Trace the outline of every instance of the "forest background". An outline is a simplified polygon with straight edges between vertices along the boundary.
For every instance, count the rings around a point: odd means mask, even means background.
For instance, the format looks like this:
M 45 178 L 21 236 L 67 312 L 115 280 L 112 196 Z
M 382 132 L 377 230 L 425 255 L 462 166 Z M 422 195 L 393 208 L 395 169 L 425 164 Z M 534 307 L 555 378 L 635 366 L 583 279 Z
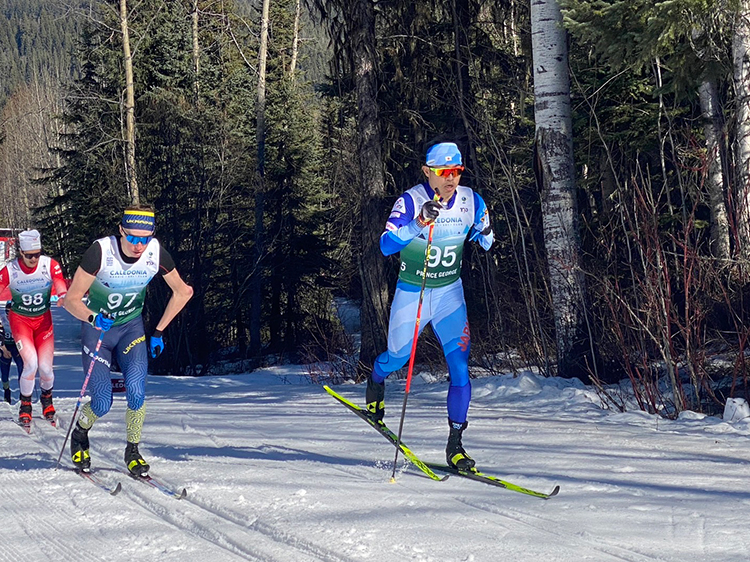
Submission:
M 673 418 L 682 410 L 717 411 L 728 396 L 747 396 L 748 284 L 750 248 L 750 133 L 750 42 L 748 1 L 542 0 L 565 19 L 556 43 L 565 72 L 560 88 L 569 106 L 572 173 L 568 199 L 550 192 L 539 115 L 545 100 L 535 89 L 535 76 L 544 71 L 537 35 L 542 18 L 529 2 L 468 0 L 107 0 L 0 0 L 0 227 L 41 229 L 45 248 L 71 277 L 83 252 L 95 238 L 113 233 L 123 208 L 135 199 L 156 206 L 159 240 L 172 254 L 196 296 L 168 329 L 165 353 L 151 365 L 156 373 L 201 375 L 233 367 L 240 371 L 277 361 L 302 361 L 335 378 L 361 378 L 385 345 L 388 305 L 399 263 L 378 253 L 377 240 L 396 196 L 420 181 L 425 142 L 441 137 L 459 142 L 468 167 L 461 181 L 481 194 L 490 208 L 496 242 L 488 254 L 467 246 L 462 273 L 472 331 L 472 371 L 496 373 L 531 367 L 545 375 L 578 376 L 597 386 L 606 405 L 625 410 L 628 399 L 609 385 L 624 380 L 638 407 Z M 361 342 L 345 329 L 338 315 L 342 302 L 361 303 Z M 427 329 L 417 360 L 443 369 L 441 348 Z M 146 327 L 163 306 L 167 286 L 157 281 L 148 290 Z M 549 224 L 559 214 L 572 251 L 555 252 Z M 554 271 L 570 272 L 572 303 L 561 309 Z M 577 318 L 572 338 L 561 344 L 561 321 Z M 128 65 L 132 63 L 132 101 L 128 101 Z

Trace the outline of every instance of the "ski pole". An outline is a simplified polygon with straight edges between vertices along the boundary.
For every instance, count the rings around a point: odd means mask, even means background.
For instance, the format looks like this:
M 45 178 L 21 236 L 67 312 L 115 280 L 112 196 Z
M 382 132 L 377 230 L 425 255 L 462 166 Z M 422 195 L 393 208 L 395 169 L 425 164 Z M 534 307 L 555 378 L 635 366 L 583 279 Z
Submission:
M 397 460 L 400 447 L 405 414 L 412 376 L 421 317 L 421 312 L 427 277 L 427 272 L 431 249 L 434 226 L 434 220 L 430 225 L 428 236 L 423 272 L 423 276 L 419 298 L 412 345 L 408 368 L 405 392 L 396 444 L 396 451 L 393 464 L 393 470 L 391 478 L 391 483 L 395 482 L 395 476 Z M 434 200 L 438 200 L 437 193 Z
M 60 461 L 71 433 L 79 409 L 95 364 L 98 359 L 98 354 L 104 337 L 105 331 L 101 330 L 87 374 L 83 383 L 77 403 L 59 455 L 55 469 L 59 468 Z

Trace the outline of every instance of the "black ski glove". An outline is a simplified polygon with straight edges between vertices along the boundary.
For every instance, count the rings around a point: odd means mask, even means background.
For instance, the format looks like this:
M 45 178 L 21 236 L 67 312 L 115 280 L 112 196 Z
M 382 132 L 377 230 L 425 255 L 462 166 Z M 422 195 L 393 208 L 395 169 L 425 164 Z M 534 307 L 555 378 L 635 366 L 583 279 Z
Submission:
M 420 225 L 425 226 L 430 224 L 435 221 L 439 214 L 440 209 L 442 208 L 441 204 L 437 201 L 433 200 L 427 200 L 423 205 L 421 209 L 420 214 L 418 218 Z

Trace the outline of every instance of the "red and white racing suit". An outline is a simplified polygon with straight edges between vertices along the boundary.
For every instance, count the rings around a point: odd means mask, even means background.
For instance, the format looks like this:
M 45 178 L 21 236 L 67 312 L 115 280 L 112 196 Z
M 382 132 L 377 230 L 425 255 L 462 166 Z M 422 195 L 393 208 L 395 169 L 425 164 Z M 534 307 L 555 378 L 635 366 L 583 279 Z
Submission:
M 60 297 L 64 297 L 67 287 L 59 264 L 53 259 L 47 256 L 41 256 L 35 267 L 29 269 L 20 258 L 12 261 L 0 271 L 0 293 L 8 286 L 11 292 L 12 308 L 8 315 L 9 323 L 19 352 L 24 362 L 24 368 L 19 382 L 21 395 L 30 396 L 33 391 L 36 373 L 39 372 L 41 390 L 50 390 L 54 383 L 53 361 L 54 349 L 54 334 L 50 308 L 52 289 Z

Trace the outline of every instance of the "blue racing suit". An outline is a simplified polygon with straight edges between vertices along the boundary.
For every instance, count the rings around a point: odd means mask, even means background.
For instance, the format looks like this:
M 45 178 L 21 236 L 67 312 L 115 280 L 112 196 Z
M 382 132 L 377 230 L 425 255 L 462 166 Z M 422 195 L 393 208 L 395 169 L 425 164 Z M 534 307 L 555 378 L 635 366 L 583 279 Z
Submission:
M 468 187 L 459 185 L 453 197 L 441 210 L 435 222 L 427 271 L 419 331 L 430 322 L 443 350 L 449 371 L 450 383 L 447 400 L 448 417 L 451 421 L 461 423 L 466 421 L 471 395 L 468 362 L 470 347 L 470 336 L 465 299 L 460 275 L 464 243 L 468 239 L 477 242 L 488 251 L 494 240 L 486 204 L 480 196 Z M 388 335 L 388 349 L 376 358 L 371 379 L 376 383 L 381 383 L 393 372 L 404 366 L 410 357 L 423 274 L 429 227 L 422 227 L 416 220 L 424 203 L 436 196 L 429 183 L 425 182 L 408 190 L 395 203 L 380 240 L 381 252 L 387 256 L 400 252 L 401 263 L 399 278 L 391 308 Z
M 12 361 L 16 363 L 18 377 L 19 381 L 24 368 L 24 364 L 12 335 L 7 318 L 7 311 L 0 325 L 0 344 L 4 345 L 11 355 L 8 359 L 0 352 L 0 371 L 3 387 L 4 389 L 8 388 L 9 378 Z
M 82 323 L 81 333 L 83 352 L 83 369 L 88 372 L 99 337 L 104 337 L 97 355 L 97 362 L 93 368 L 90 381 L 91 408 L 97 417 L 102 417 L 108 412 L 113 402 L 112 385 L 110 371 L 113 354 L 123 372 L 127 395 L 127 407 L 135 412 L 144 406 L 148 361 L 148 353 L 142 316 L 138 316 L 122 325 L 115 325 L 108 331 L 103 333 L 87 323 Z

